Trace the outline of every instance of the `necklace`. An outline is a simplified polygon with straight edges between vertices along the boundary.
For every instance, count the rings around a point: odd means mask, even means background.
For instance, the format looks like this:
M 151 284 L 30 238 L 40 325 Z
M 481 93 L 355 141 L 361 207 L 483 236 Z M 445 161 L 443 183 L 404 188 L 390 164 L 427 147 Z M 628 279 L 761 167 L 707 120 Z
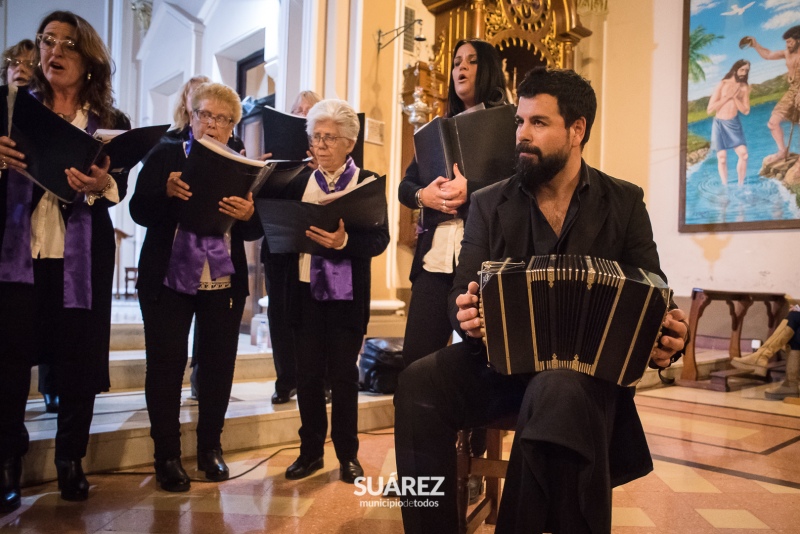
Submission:
M 72 112 L 74 113 L 69 114 L 69 115 L 61 113 L 56 112 L 57 115 L 68 122 L 72 123 L 75 119 L 77 115 L 77 113 L 80 108 L 77 109 Z

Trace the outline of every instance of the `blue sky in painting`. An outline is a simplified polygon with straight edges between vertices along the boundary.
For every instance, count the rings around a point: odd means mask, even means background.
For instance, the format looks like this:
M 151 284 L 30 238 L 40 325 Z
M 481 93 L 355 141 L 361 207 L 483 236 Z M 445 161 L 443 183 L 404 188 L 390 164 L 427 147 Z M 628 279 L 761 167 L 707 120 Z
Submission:
M 691 100 L 710 95 L 716 85 L 737 59 L 747 59 L 752 63 L 749 83 L 759 83 L 788 71 L 784 60 L 764 60 L 750 47 L 740 50 L 738 46 L 739 40 L 746 35 L 754 36 L 760 44 L 770 50 L 785 49 L 785 41 L 780 37 L 789 27 L 800 24 L 800 0 L 691 0 L 690 30 L 702 25 L 707 32 L 726 36 L 701 51 L 711 59 L 711 63 L 702 63 L 706 76 L 705 82 L 689 83 L 687 99 Z M 742 13 L 740 10 L 749 5 Z M 730 15 L 723 13 L 736 13 Z

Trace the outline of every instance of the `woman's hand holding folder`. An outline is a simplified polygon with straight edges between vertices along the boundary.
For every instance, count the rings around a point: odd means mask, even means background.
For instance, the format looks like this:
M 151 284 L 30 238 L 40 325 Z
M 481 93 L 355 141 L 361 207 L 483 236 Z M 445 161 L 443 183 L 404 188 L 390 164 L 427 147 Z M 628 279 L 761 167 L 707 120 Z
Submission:
M 13 148 L 17 145 L 9 136 L 2 136 L 0 139 L 0 170 L 4 170 L 10 167 L 21 171 L 27 168 L 27 164 L 24 163 L 25 155 Z
M 419 198 L 423 206 L 440 211 L 449 215 L 456 215 L 458 208 L 466 202 L 467 186 L 467 180 L 460 172 L 457 164 L 453 164 L 454 178 L 450 179 L 446 177 L 440 176 L 434 180 L 420 192 Z
M 166 189 L 166 193 L 168 197 L 176 197 L 182 200 L 188 200 L 192 193 L 189 191 L 190 185 L 180 179 L 182 172 L 171 172 L 167 180 Z
M 222 201 L 218 202 L 220 206 L 219 211 L 222 213 L 241 221 L 248 221 L 253 215 L 255 210 L 254 208 L 253 195 L 251 191 L 245 199 L 237 196 L 225 197 Z
M 110 177 L 108 173 L 111 163 L 109 156 L 104 156 L 102 165 L 91 164 L 89 176 L 74 167 L 65 170 L 69 186 L 77 192 L 81 193 L 94 192 L 98 193 L 105 190 L 109 185 Z
M 326 248 L 339 250 L 344 247 L 346 240 L 346 234 L 344 221 L 340 218 L 338 228 L 333 232 L 328 232 L 318 227 L 312 226 L 305 233 L 306 236 L 318 244 Z

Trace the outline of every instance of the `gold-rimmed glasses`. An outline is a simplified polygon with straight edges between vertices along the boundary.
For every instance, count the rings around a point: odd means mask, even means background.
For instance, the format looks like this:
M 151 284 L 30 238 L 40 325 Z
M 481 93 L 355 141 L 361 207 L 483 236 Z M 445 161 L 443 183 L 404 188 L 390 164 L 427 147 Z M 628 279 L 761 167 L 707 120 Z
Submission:
M 37 62 L 33 60 L 27 60 L 15 58 L 5 58 L 5 63 L 8 68 L 16 68 L 22 65 L 31 69 L 35 69 Z
M 57 45 L 61 45 L 63 52 L 76 53 L 78 52 L 76 40 L 70 38 L 60 39 L 48 34 L 37 34 L 36 38 L 38 46 L 41 50 L 52 51 Z

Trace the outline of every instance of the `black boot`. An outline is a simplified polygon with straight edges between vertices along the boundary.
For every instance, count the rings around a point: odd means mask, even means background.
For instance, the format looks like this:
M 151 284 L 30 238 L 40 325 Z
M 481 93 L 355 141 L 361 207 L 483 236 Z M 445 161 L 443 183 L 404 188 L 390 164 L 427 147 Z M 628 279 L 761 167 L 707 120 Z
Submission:
M 46 413 L 58 413 L 59 409 L 59 396 L 45 393 L 43 395 Z
M 162 489 L 171 492 L 187 492 L 190 488 L 190 480 L 182 466 L 180 458 L 173 458 L 155 462 L 156 479 Z
M 13 457 L 0 462 L 0 491 L 2 494 L 0 497 L 0 513 L 9 513 L 19 508 L 21 503 L 20 479 L 21 477 L 21 457 Z
M 84 474 L 80 460 L 66 460 L 56 459 L 55 464 L 57 469 L 58 481 L 58 487 L 61 491 L 61 498 L 68 501 L 84 501 L 88 499 L 89 484 Z
M 223 458 L 221 449 L 213 449 L 204 451 L 198 451 L 197 460 L 198 470 L 205 472 L 206 479 L 213 481 L 223 481 L 229 479 L 229 470 Z

